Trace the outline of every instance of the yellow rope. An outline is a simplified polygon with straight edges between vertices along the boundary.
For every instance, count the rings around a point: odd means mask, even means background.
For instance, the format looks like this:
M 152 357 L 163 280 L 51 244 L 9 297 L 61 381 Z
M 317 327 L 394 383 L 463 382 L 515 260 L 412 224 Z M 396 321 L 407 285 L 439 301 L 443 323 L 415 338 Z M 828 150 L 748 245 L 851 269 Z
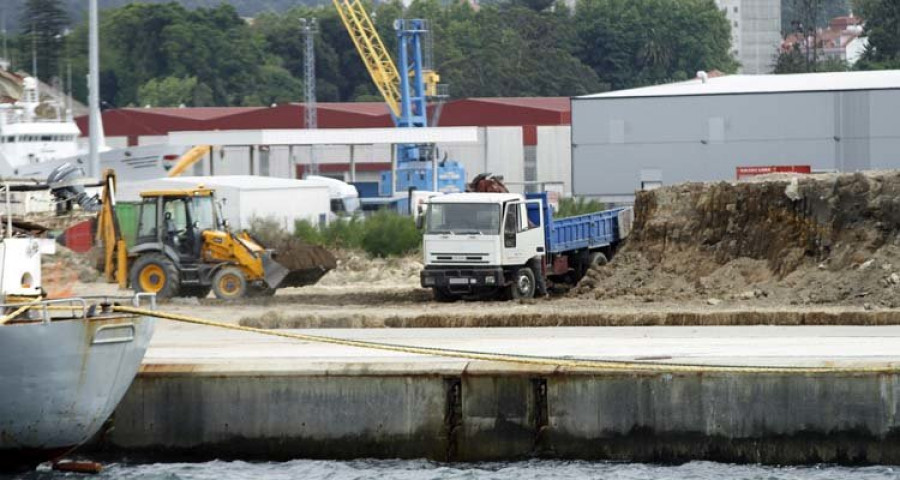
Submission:
M 114 311 L 220 328 L 305 341 L 405 353 L 487 361 L 503 362 L 536 366 L 567 367 L 599 372 L 705 373 L 709 372 L 726 373 L 813 374 L 855 374 L 896 373 L 900 372 L 900 366 L 896 365 L 836 367 L 741 366 L 681 364 L 673 364 L 653 362 L 576 359 L 506 354 L 399 345 L 263 329 L 217 322 L 194 317 L 124 306 L 113 306 Z
M 19 308 L 13 312 L 0 318 L 0 325 L 5 325 L 8 321 L 12 320 L 26 311 L 39 302 L 39 299 L 27 304 L 24 304 Z

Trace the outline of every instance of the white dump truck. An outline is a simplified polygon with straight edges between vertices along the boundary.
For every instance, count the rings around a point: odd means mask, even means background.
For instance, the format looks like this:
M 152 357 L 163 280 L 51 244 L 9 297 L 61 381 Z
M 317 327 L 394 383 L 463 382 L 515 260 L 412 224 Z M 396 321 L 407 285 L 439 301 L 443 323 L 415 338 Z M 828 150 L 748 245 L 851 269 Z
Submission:
M 555 220 L 546 193 L 522 195 L 510 193 L 459 193 L 429 198 L 424 205 L 424 219 L 420 223 L 424 228 L 424 268 L 420 276 L 421 286 L 432 289 L 437 301 L 451 301 L 461 298 L 492 298 L 523 299 L 546 293 L 552 284 L 573 284 L 580 280 L 591 266 L 605 263 L 630 231 L 633 215 L 632 208 L 620 208 Z

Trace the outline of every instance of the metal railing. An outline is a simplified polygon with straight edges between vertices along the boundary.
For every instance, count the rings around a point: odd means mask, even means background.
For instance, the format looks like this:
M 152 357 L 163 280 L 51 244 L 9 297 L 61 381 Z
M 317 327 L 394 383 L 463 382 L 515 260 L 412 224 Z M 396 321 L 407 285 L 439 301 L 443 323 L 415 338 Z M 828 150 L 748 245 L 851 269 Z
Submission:
M 26 302 L 8 303 L 0 304 L 0 311 L 20 309 L 27 307 L 23 311 L 13 314 L 18 316 L 27 312 L 40 312 L 41 323 L 48 324 L 53 320 L 52 311 L 70 311 L 73 318 L 84 319 L 92 314 L 91 307 L 99 308 L 97 313 L 108 313 L 112 311 L 111 306 L 117 303 L 129 303 L 135 308 L 141 308 L 143 300 L 148 300 L 150 310 L 157 310 L 156 294 L 152 293 L 137 293 L 133 295 L 89 295 L 60 299 L 43 300 L 30 303 Z M 30 319 L 34 319 L 33 315 Z

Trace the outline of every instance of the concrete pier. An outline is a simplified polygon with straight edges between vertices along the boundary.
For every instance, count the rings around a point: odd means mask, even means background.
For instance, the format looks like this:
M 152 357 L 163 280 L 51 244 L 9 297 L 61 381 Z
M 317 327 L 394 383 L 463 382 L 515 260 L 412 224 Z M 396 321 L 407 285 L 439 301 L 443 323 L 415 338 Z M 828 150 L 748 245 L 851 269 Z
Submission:
M 245 333 L 169 324 L 156 333 L 142 371 L 115 414 L 112 427 L 97 446 L 116 455 L 203 458 L 281 459 L 296 458 L 426 458 L 457 461 L 502 460 L 537 457 L 674 462 L 701 459 L 735 462 L 790 463 L 900 463 L 899 411 L 900 374 L 722 373 L 670 373 L 596 372 L 450 359 L 295 341 Z M 900 365 L 900 327 L 566 327 L 562 328 L 317 330 L 308 333 L 408 345 L 522 354 L 715 365 L 848 366 Z

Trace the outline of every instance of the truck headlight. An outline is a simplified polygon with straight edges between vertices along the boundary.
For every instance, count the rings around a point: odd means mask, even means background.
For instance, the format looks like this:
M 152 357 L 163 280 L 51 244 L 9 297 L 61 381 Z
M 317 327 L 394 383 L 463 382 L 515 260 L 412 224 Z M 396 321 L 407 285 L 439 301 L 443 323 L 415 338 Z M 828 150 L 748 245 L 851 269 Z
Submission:
M 486 276 L 485 279 L 485 283 L 489 285 L 491 285 L 495 284 L 495 280 L 494 276 Z
M 429 286 L 434 285 L 434 278 L 430 277 L 425 277 L 423 283 L 425 284 L 423 285 Z

